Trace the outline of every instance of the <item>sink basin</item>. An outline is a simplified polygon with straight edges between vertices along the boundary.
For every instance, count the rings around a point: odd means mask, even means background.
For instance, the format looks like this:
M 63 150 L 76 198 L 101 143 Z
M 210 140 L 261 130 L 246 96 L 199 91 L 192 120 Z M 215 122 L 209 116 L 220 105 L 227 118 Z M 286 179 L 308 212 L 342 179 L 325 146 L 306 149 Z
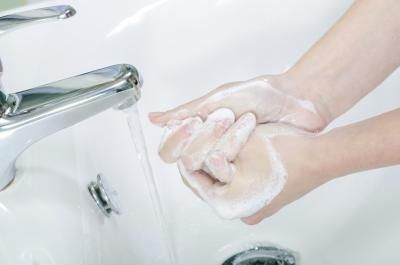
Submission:
M 236 253 L 258 245 L 281 246 L 296 253 L 298 265 L 397 264 L 400 256 L 395 246 L 399 244 L 400 200 L 399 166 L 365 172 L 331 182 L 285 208 L 277 214 L 256 226 L 248 226 L 238 221 L 221 220 L 183 185 L 177 169 L 160 161 L 156 152 L 162 131 L 148 123 L 146 116 L 149 111 L 163 110 L 192 99 L 225 82 L 246 79 L 265 73 L 279 73 L 291 66 L 342 15 L 353 1 L 347 0 L 247 0 L 209 0 L 199 1 L 177 0 L 134 0 L 96 1 L 68 0 L 77 11 L 76 16 L 67 21 L 41 24 L 23 28 L 0 38 L 1 57 L 5 70 L 3 83 L 8 92 L 19 91 L 113 64 L 126 63 L 134 65 L 144 77 L 143 95 L 137 106 L 139 113 L 135 122 L 142 127 L 148 154 L 160 199 L 165 224 L 161 226 L 151 183 L 143 167 L 143 154 L 138 155 L 127 125 L 125 114 L 115 110 L 109 110 L 73 127 L 49 137 L 30 148 L 19 160 L 17 177 L 12 185 L 0 194 L 0 265 L 28 264 L 87 265 L 172 264 L 168 248 L 170 244 L 175 265 L 219 265 Z M 397 107 L 400 97 L 400 74 L 398 70 L 380 86 L 349 112 L 338 119 L 331 128 L 357 121 Z M 104 216 L 89 195 L 87 186 L 101 171 L 118 193 L 121 204 L 121 215 Z M 61 1 L 45 1 L 21 7 L 27 9 L 65 3 Z

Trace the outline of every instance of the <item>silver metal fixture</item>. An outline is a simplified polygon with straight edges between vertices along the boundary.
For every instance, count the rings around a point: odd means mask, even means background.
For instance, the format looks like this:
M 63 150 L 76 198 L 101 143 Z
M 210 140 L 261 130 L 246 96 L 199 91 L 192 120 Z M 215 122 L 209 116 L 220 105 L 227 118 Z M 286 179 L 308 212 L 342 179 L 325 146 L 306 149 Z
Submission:
M 274 247 L 269 246 L 267 247 L 256 247 L 239 253 L 231 257 L 221 265 L 296 265 L 296 260 L 294 255 L 288 251 Z
M 60 5 L 56 6 L 41 8 L 7 15 L 0 17 L 0 35 L 4 34 L 10 31 L 25 25 L 30 25 L 34 23 L 46 21 L 51 20 L 58 20 L 70 18 L 76 14 L 76 10 L 72 7 L 67 5 Z
M 22 152 L 34 143 L 52 134 L 82 121 L 107 109 L 114 107 L 128 106 L 137 102 L 140 97 L 140 89 L 141 85 L 138 72 L 135 67 L 125 64 L 121 64 L 108 67 L 35 88 L 7 95 L 0 91 L 0 191 L 13 180 L 16 172 L 15 161 Z
M 119 204 L 118 195 L 116 191 L 112 187 L 109 183 L 104 175 L 98 173 L 96 182 L 92 182 L 88 185 L 88 189 L 91 196 L 94 200 L 101 211 L 104 214 L 108 217 L 110 217 L 112 213 L 120 214 L 120 208 Z

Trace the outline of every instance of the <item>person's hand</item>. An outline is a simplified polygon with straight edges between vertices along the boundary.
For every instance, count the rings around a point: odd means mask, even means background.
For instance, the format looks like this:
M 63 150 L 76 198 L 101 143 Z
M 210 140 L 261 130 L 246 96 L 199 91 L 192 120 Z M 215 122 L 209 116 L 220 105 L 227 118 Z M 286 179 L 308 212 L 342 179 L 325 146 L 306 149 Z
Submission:
M 266 218 L 271 216 L 287 205 L 298 199 L 319 186 L 333 179 L 333 176 L 325 175 L 320 167 L 322 158 L 319 149 L 315 148 L 316 142 L 320 140 L 318 135 L 306 132 L 292 127 L 279 124 L 258 125 L 235 162 L 239 168 L 244 168 L 240 173 L 239 178 L 247 178 L 252 179 L 254 170 L 259 170 L 251 164 L 260 163 L 261 166 L 264 159 L 270 167 L 263 172 L 265 177 L 270 180 L 279 175 L 285 177 L 285 183 L 281 190 L 268 200 L 261 202 L 257 211 L 245 216 L 241 218 L 244 223 L 252 225 L 257 224 Z M 256 152 L 261 152 L 265 155 L 262 156 Z M 262 145 L 265 140 L 267 144 Z
M 328 117 L 323 117 L 321 109 L 321 104 L 312 101 L 310 95 L 304 95 L 283 75 L 265 75 L 250 80 L 225 84 L 219 87 L 207 94 L 190 102 L 165 112 L 156 112 L 150 113 L 149 117 L 152 122 L 160 126 L 164 126 L 170 121 L 180 120 L 181 121 L 189 117 L 200 117 L 205 120 L 209 114 L 219 108 L 227 108 L 232 110 L 237 118 L 248 111 L 256 115 L 257 123 L 278 122 L 289 124 L 310 131 L 319 131 L 327 125 Z
M 188 118 L 182 121 L 175 121 L 167 123 L 165 134 L 161 142 L 159 149 L 159 154 L 163 161 L 167 163 L 173 163 L 179 161 L 188 169 L 193 171 L 198 170 L 204 170 L 212 174 L 222 182 L 229 183 L 232 178 L 231 168 L 229 162 L 234 160 L 246 142 L 249 136 L 253 131 L 256 125 L 256 121 L 255 116 L 251 113 L 247 113 L 243 115 L 235 122 L 235 118 L 233 112 L 228 109 L 218 109 L 207 117 L 204 123 L 200 117 Z M 213 165 L 217 163 L 221 164 L 220 171 Z M 215 172 L 210 172 L 210 170 L 218 170 Z M 213 164 L 208 167 L 208 163 Z
M 297 199 L 325 182 L 324 178 L 313 174 L 309 166 L 309 159 L 314 156 L 310 153 L 309 145 L 313 137 L 293 128 L 287 126 L 275 124 L 259 125 L 251 135 L 247 142 L 232 163 L 234 169 L 232 178 L 230 183 L 224 183 L 218 180 L 218 175 L 211 175 L 202 170 L 191 171 L 186 168 L 182 162 L 178 162 L 180 171 L 185 183 L 221 217 L 228 219 L 241 218 L 246 224 L 257 224 L 265 218 L 275 213 L 287 204 Z M 225 172 L 226 163 L 208 163 L 207 167 L 215 167 L 208 169 L 214 174 L 219 171 Z
M 246 113 L 234 122 L 233 115 L 229 110 L 221 109 L 211 114 L 207 120 L 203 123 L 200 118 L 190 118 L 178 124 L 174 124 L 166 139 L 160 147 L 160 155 L 167 162 L 177 162 L 184 182 L 220 216 L 227 219 L 240 218 L 248 224 L 256 224 L 266 217 L 276 212 L 282 207 L 326 181 L 313 173 L 309 162 L 316 154 L 311 153 L 312 142 L 314 135 L 290 126 L 279 124 L 256 125 L 255 118 L 251 113 Z

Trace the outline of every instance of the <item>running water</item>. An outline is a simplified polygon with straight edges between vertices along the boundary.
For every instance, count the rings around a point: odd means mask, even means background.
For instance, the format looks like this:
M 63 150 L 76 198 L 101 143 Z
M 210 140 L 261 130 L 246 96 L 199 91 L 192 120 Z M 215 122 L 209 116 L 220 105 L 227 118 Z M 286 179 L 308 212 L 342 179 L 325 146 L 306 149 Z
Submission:
M 159 194 L 156 183 L 149 160 L 142 128 L 139 117 L 139 112 L 136 106 L 132 106 L 124 110 L 126 117 L 132 140 L 136 149 L 140 163 L 147 182 L 149 191 L 158 221 L 162 232 L 163 240 L 168 252 L 170 261 L 169 264 L 172 265 L 177 265 L 172 245 L 172 241 L 170 232 L 167 225 L 165 215 L 164 215 Z

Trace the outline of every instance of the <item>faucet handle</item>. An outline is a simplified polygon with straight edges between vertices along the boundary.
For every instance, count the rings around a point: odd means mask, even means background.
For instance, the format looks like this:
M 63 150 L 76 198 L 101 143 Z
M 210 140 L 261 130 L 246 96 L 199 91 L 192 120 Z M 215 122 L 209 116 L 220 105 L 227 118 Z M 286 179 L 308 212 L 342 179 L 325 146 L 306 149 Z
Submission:
M 76 10 L 72 7 L 68 5 L 59 5 L 55 6 L 41 8 L 25 11 L 23 11 L 8 15 L 0 16 L 0 37 L 5 34 L 11 31 L 26 25 L 30 25 L 36 22 L 39 22 L 51 20 L 58 20 L 70 18 L 76 14 Z M 3 91 L 3 88 L 1 80 L 4 71 L 3 68 L 1 58 L 0 59 L 0 118 L 9 110 L 8 97 Z
M 25 11 L 3 16 L 0 17 L 0 36 L 8 32 L 17 28 L 37 22 L 52 20 L 58 20 L 70 18 L 76 14 L 76 10 L 72 7 L 68 5 L 59 5 L 55 6 L 41 8 Z

